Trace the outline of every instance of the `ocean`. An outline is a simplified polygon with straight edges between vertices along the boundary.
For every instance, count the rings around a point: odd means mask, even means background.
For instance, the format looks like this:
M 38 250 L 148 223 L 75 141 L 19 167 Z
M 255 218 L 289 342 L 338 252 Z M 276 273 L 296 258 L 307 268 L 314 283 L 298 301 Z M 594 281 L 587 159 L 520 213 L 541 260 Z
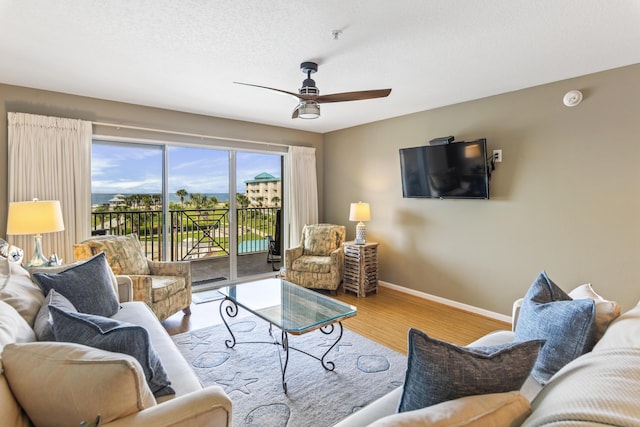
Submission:
M 119 194 L 126 197 L 132 195 L 128 193 L 92 193 L 92 205 L 108 204 L 110 199 Z M 203 193 L 208 197 L 214 196 L 220 202 L 225 202 L 229 200 L 229 193 Z M 180 198 L 174 194 L 169 193 L 169 203 L 180 203 Z M 189 196 L 185 197 L 185 202 L 189 200 Z

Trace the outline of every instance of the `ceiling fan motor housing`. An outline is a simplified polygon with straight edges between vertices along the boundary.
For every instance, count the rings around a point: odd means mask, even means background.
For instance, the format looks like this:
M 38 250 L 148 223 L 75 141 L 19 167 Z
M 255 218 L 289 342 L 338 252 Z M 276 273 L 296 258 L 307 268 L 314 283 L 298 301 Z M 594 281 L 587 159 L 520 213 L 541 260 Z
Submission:
M 303 95 L 319 95 L 319 90 L 316 85 L 315 81 L 310 77 L 312 73 L 317 72 L 318 67 L 317 63 L 311 62 L 303 62 L 300 66 L 301 71 L 306 74 L 307 74 L 307 78 L 303 81 L 302 86 L 299 90 L 299 93 Z
M 319 89 L 316 87 L 315 82 L 313 79 L 306 79 L 303 81 L 303 85 L 304 86 L 299 89 L 299 93 L 303 95 L 319 95 Z

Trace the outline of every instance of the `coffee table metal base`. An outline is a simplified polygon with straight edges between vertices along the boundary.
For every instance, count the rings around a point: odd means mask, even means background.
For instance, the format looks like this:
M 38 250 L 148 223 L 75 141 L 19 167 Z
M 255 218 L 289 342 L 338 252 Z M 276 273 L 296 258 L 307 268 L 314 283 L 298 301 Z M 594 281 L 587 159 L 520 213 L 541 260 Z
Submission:
M 325 359 L 329 352 L 338 344 L 342 337 L 343 333 L 343 327 L 341 321 L 325 325 L 319 328 L 320 332 L 326 335 L 333 335 L 337 328 L 338 336 L 334 343 L 319 357 L 301 349 L 289 345 L 289 332 L 281 329 L 280 340 L 274 335 L 273 324 L 269 322 L 269 331 L 272 341 L 254 341 L 238 342 L 235 337 L 225 317 L 232 318 L 236 317 L 239 311 L 238 306 L 232 299 L 226 297 L 219 306 L 220 316 L 228 331 L 231 336 L 231 340 L 225 340 L 225 344 L 227 348 L 234 348 L 236 344 L 267 344 L 276 345 L 282 349 L 282 352 L 278 352 L 281 370 L 283 392 L 287 394 L 287 385 L 285 377 L 289 359 L 289 350 L 293 350 L 299 352 L 319 361 L 324 369 L 332 372 L 335 368 L 335 363 L 332 361 L 326 361 Z M 337 323 L 338 328 L 334 327 Z M 282 354 L 284 352 L 284 361 Z

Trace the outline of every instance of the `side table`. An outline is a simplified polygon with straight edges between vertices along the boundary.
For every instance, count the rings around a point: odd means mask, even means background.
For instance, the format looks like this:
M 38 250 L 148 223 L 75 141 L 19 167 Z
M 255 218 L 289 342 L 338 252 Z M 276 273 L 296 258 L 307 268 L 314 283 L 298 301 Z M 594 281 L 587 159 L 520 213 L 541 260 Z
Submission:
M 345 266 L 344 270 L 343 287 L 345 293 L 348 290 L 356 293 L 357 297 L 364 296 L 373 291 L 377 293 L 378 285 L 378 277 L 377 242 L 367 242 L 364 244 L 356 244 L 352 241 L 344 243 Z

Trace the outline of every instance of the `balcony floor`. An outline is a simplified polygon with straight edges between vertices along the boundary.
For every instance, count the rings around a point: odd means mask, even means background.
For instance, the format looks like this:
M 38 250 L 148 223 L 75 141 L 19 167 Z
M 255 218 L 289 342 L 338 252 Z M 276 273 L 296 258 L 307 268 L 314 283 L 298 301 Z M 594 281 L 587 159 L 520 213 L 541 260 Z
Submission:
M 196 291 L 199 286 L 205 286 L 210 287 L 211 283 L 229 279 L 229 256 L 221 257 L 209 257 L 191 261 L 191 265 L 192 283 Z M 275 273 L 272 267 L 272 264 L 267 262 L 267 252 L 261 252 L 257 253 L 237 256 L 237 275 L 239 279 L 250 276 L 271 273 Z M 278 271 L 281 266 L 281 262 L 273 264 Z

